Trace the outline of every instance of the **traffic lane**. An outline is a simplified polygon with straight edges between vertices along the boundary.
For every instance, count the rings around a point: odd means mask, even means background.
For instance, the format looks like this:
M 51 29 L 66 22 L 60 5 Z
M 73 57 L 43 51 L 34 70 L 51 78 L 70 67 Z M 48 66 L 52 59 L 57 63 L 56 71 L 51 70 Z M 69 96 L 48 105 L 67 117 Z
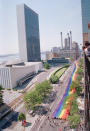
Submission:
M 42 120 L 41 118 L 39 122 L 38 125 L 36 121 L 36 126 L 32 127 L 31 131 L 58 131 L 59 130 L 60 131 L 60 129 L 63 130 L 64 128 L 63 123 L 65 122 L 57 119 L 52 119 L 52 117 L 47 115 L 48 116 L 42 116 Z
M 41 127 L 40 125 L 40 128 L 35 131 L 59 131 L 63 129 L 63 127 L 60 122 L 59 120 L 55 120 L 50 118 L 47 116 L 44 123 L 43 123 Z
M 53 72 L 56 68 L 57 67 L 54 67 L 50 69 L 45 71 L 46 72 L 41 72 L 43 73 L 39 74 L 40 75 L 36 77 L 38 82 L 41 82 L 47 79 L 48 75 Z
M 56 125 L 54 125 L 50 123 L 52 120 L 51 118 L 50 122 L 47 122 L 47 120 L 45 117 L 36 125 L 34 125 L 36 126 L 32 128 L 32 131 L 43 131 L 41 130 L 45 131 L 48 130 L 46 131 L 50 130 L 54 131 L 52 130 L 59 130 L 60 127 L 60 129 L 64 127 L 62 126 L 64 125 L 60 126 L 61 125 L 62 121 L 61 122 L 60 124 L 60 120 L 59 119 L 59 123 L 56 122 Z M 71 66 L 65 75 L 67 77 L 64 77 L 64 82 L 61 88 L 59 88 L 60 90 L 58 92 L 57 96 L 57 100 L 55 101 L 54 102 L 52 106 L 52 110 L 51 115 L 52 115 L 54 110 L 56 109 L 57 105 L 61 98 L 64 93 L 65 89 L 65 87 L 66 87 L 71 73 L 73 68 Z M 56 119 L 53 121 L 57 121 Z M 49 117 L 52 118 L 52 117 L 53 116 Z

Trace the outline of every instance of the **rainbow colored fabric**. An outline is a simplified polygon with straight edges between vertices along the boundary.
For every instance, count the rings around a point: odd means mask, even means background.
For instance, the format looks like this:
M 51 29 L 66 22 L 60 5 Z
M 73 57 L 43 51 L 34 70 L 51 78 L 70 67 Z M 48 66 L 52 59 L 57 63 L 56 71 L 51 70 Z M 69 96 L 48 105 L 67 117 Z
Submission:
M 75 91 L 76 90 L 71 90 L 73 91 L 69 92 L 69 88 L 71 84 L 71 82 L 76 80 L 78 65 L 77 61 L 74 65 L 73 71 L 70 76 L 68 83 L 66 87 L 65 92 L 57 107 L 55 111 L 54 112 L 52 117 L 54 118 L 65 119 L 68 117 L 70 109 L 70 104 L 66 104 L 69 105 L 65 108 L 63 108 L 65 98 L 71 93 L 72 95 Z M 69 100 L 69 101 L 66 102 L 68 103 L 73 100 L 73 98 L 72 96 Z

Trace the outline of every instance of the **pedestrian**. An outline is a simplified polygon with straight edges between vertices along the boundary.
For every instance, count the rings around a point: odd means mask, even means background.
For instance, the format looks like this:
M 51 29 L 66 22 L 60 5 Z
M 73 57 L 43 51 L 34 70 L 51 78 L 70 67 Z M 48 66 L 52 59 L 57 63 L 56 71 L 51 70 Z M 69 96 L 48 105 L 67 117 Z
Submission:
M 26 124 L 26 120 L 24 120 L 23 125 L 25 128 Z
M 24 120 L 22 120 L 22 127 L 24 124 Z

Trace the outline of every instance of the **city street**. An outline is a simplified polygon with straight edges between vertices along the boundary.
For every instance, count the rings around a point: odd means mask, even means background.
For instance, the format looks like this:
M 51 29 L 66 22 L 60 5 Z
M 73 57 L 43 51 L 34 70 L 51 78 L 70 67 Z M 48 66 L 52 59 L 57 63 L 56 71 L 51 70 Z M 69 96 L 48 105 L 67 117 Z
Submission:
M 53 120 L 52 115 L 58 104 L 64 93 L 65 89 L 66 86 L 69 79 L 69 77 L 72 71 L 72 67 L 69 67 L 69 68 L 61 78 L 61 81 L 63 81 L 63 84 L 58 86 L 56 87 L 58 88 L 54 88 L 57 92 L 57 97 L 54 102 L 50 105 L 50 109 L 51 109 L 46 116 L 42 116 L 42 119 L 35 124 L 31 130 L 32 131 L 49 131 L 47 130 L 52 131 L 58 131 L 63 130 L 64 131 L 64 129 L 67 129 L 68 131 L 67 123 L 61 120 L 54 119 Z
M 25 131 L 31 130 L 32 131 L 47 131 L 45 130 L 55 131 L 55 130 L 57 131 L 61 129 L 64 129 L 66 123 L 63 124 L 63 121 L 54 119 L 52 119 L 52 116 L 53 112 L 57 106 L 64 93 L 65 89 L 66 86 L 71 72 L 72 72 L 72 67 L 69 67 L 68 69 L 63 75 L 60 79 L 61 82 L 64 82 L 62 83 L 57 84 L 53 85 L 53 91 L 56 92 L 56 96 L 55 100 L 51 103 L 49 105 L 50 111 L 45 115 L 40 115 L 42 116 L 37 115 L 34 117 L 32 117 L 26 113 L 27 115 L 27 121 L 29 124 L 26 128 L 25 126 Z M 9 114 L 10 119 L 6 124 L 2 126 L 3 130 L 6 131 L 12 131 L 10 130 L 17 131 L 15 130 L 19 129 L 19 131 L 22 131 L 23 129 L 23 127 L 22 127 L 20 122 L 17 122 L 17 117 L 18 113 L 16 112 L 26 112 L 24 106 L 23 102 L 15 111 L 11 116 L 11 118 Z M 44 78 L 47 78 L 50 74 L 52 72 L 56 69 L 54 68 L 53 68 L 46 72 L 43 72 L 37 76 L 37 81 L 41 82 L 42 81 L 46 79 Z M 2 122 L 6 120 L 4 118 Z M 0 121 L 0 125 L 2 124 Z
M 10 127 L 8 126 L 12 126 L 10 128 L 12 127 L 13 128 L 17 122 L 17 115 L 15 115 L 19 112 L 21 112 L 25 111 L 24 107 L 24 103 L 22 102 L 23 103 L 19 105 L 15 110 L 5 117 L 0 121 L 0 130 L 3 126 L 4 129 Z M 44 80 L 49 78 L 49 75 L 53 73 L 53 72 L 59 68 L 61 67 L 54 67 L 46 71 L 42 72 L 33 78 L 27 86 L 26 88 L 28 88 L 28 90 L 31 90 L 35 85 L 37 83 L 44 81 Z
M 0 131 L 90 131 L 90 70 L 90 0 L 71 0 L 70 2 L 66 0 L 61 1 L 59 0 L 44 0 L 46 1 L 38 0 L 0 0 L 0 53 Z

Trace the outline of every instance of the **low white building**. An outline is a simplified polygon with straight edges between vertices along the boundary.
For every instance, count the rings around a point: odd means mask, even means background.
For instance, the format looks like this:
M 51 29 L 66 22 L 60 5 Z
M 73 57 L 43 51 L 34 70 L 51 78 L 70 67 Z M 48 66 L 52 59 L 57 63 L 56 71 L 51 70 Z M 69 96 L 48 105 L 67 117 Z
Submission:
M 0 85 L 4 88 L 11 88 L 11 89 L 17 86 L 17 82 L 19 82 L 19 80 L 20 80 L 27 77 L 28 76 L 30 75 L 28 74 L 35 72 L 33 73 L 37 73 L 37 72 L 42 70 L 42 63 L 40 62 L 27 62 L 23 63 L 13 64 L 9 63 L 5 65 L 1 66 L 0 67 Z

